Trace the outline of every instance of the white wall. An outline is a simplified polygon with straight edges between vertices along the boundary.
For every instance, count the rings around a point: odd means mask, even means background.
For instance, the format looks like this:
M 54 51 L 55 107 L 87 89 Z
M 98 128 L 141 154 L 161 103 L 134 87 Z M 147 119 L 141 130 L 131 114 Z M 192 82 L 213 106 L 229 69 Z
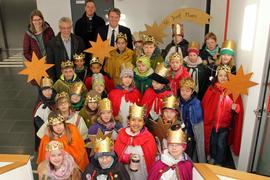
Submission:
M 197 8 L 205 12 L 206 0 L 165 0 L 167 1 L 161 0 L 135 0 L 137 1 L 131 0 L 114 0 L 114 6 L 120 9 L 122 13 L 126 15 L 126 25 L 130 28 L 132 32 L 137 31 L 144 31 L 145 29 L 144 24 L 152 25 L 155 20 L 158 24 L 168 15 L 172 12 L 180 8 Z M 189 22 L 185 21 L 184 26 L 185 38 L 190 41 L 191 40 L 196 40 L 202 44 L 204 35 L 204 26 L 199 25 Z M 171 40 L 171 29 L 167 27 L 166 34 L 168 35 L 163 45 L 159 45 L 162 49 L 164 45 L 166 46 Z
M 56 35 L 59 31 L 58 24 L 59 19 L 62 17 L 70 17 L 72 20 L 71 13 L 70 0 L 36 0 L 37 4 L 37 8 L 43 13 L 44 18 L 50 25 L 53 29 Z

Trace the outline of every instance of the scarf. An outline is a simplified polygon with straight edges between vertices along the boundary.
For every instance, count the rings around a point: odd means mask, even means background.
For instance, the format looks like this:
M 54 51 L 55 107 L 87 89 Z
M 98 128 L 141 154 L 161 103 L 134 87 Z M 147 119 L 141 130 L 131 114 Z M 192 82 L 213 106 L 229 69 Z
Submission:
M 146 71 L 142 73 L 138 71 L 138 70 L 137 66 L 134 70 L 134 71 L 136 74 L 137 75 L 141 77 L 145 77 L 150 76 L 153 72 L 154 74 L 154 71 L 151 67 Z
M 216 45 L 215 49 L 211 50 L 208 49 L 206 45 L 205 48 L 205 50 L 212 56 L 213 56 L 218 53 L 219 49 L 218 45 Z
M 55 169 L 51 169 L 49 163 L 48 164 L 48 170 L 49 176 L 53 178 L 54 179 L 60 180 L 64 180 L 69 179 L 72 174 L 75 167 L 75 163 L 73 157 L 67 153 L 65 151 L 64 153 L 64 157 L 63 162 L 60 168 L 56 170 Z
M 198 65 L 202 63 L 202 61 L 201 57 L 198 56 L 197 61 L 194 63 L 190 61 L 188 56 L 187 55 L 184 59 L 184 62 L 186 62 L 189 68 L 190 67 L 196 67 Z
M 116 124 L 114 120 L 110 120 L 110 121 L 106 123 L 102 122 L 104 121 L 100 119 L 100 116 L 97 120 L 97 122 L 106 128 L 105 130 L 109 130 L 110 131 L 114 129 L 115 128 L 115 124 Z

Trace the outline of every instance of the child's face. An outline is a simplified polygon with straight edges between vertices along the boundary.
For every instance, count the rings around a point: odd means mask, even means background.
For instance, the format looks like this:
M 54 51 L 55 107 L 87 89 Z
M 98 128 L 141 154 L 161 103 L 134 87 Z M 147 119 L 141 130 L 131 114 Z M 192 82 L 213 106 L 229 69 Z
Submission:
M 144 120 L 140 118 L 130 118 L 129 123 L 130 128 L 133 133 L 137 133 L 138 132 L 143 128 L 144 124 Z
M 74 74 L 74 69 L 70 67 L 71 68 L 68 68 L 62 69 L 62 74 L 63 74 L 65 79 L 67 80 L 71 80 L 73 78 Z
M 59 123 L 57 124 L 52 126 L 54 133 L 58 134 L 59 135 L 63 134 L 65 127 L 64 128 L 64 123 Z
M 184 153 L 185 149 L 185 144 L 172 143 L 168 143 L 168 150 L 171 155 L 176 159 L 180 159 L 178 158 Z
M 149 57 L 151 57 L 155 49 L 155 45 L 153 44 L 144 44 L 143 47 L 144 54 Z
M 180 35 L 175 35 L 173 40 L 175 40 L 173 41 L 177 44 L 180 43 L 183 39 L 184 38 Z
M 154 90 L 162 90 L 160 89 L 164 88 L 165 85 L 157 82 L 158 81 L 152 80 L 152 85 Z
M 102 111 L 100 114 L 100 116 L 101 120 L 105 123 L 107 123 L 111 120 L 112 116 L 112 111 L 105 110 L 107 111 Z
M 105 86 L 101 84 L 96 85 L 94 86 L 94 90 L 98 92 L 100 94 L 102 94 L 103 90 L 104 92 Z
M 143 45 L 143 42 L 139 41 L 138 41 L 134 43 L 135 48 L 138 49 L 142 49 Z
M 218 81 L 220 84 L 224 83 L 228 81 L 228 77 L 226 72 L 224 70 L 220 70 L 218 73 Z
M 179 70 L 179 69 L 182 64 L 180 59 L 178 58 L 173 58 L 175 59 L 171 59 L 169 63 L 172 70 L 175 71 Z
M 181 95 L 181 96 L 185 101 L 189 100 L 192 94 L 193 94 L 193 90 L 191 88 L 185 87 L 181 87 L 180 91 Z
M 42 92 L 43 96 L 47 98 L 45 99 L 51 99 L 52 95 L 52 89 L 50 88 L 46 88 L 48 89 L 43 89 Z
M 56 167 L 60 167 L 62 165 L 64 157 L 63 156 L 62 152 L 59 150 L 54 150 L 50 152 L 50 155 L 49 159 L 50 163 L 54 165 Z
M 70 105 L 68 101 L 69 100 L 63 99 L 59 100 L 59 102 L 57 103 L 57 107 L 60 111 L 61 112 L 67 112 L 69 109 Z
M 81 96 L 76 94 L 72 94 L 71 97 L 71 102 L 73 103 L 77 103 L 81 100 Z
M 143 73 L 147 71 L 147 66 L 141 62 L 138 62 L 137 65 L 138 71 L 141 73 Z
M 232 56 L 227 54 L 223 54 L 222 56 L 221 54 L 221 63 L 225 65 L 228 65 L 232 59 Z
M 122 82 L 125 87 L 129 87 L 131 84 L 133 80 L 133 78 L 129 76 L 125 75 L 126 76 L 122 77 Z
M 91 64 L 90 68 L 93 74 L 97 74 L 100 73 L 101 69 L 102 68 L 100 64 L 96 63 L 95 64 Z
M 102 157 L 98 157 L 98 161 L 102 169 L 106 169 L 109 168 L 109 167 L 111 164 L 113 160 L 112 156 L 100 156 Z
M 198 55 L 196 53 L 192 52 L 191 51 L 188 55 L 189 59 L 192 63 L 196 63 L 197 61 Z
M 116 43 L 117 49 L 121 52 L 122 52 L 126 49 L 127 45 L 127 44 L 126 40 L 122 38 L 118 38 Z
M 97 110 L 98 106 L 98 103 L 94 102 L 91 102 L 87 104 L 89 109 L 93 111 Z
M 210 38 L 206 40 L 206 45 L 209 50 L 214 50 L 216 46 L 216 44 L 217 44 L 215 40 L 211 38 Z
M 174 120 L 177 114 L 176 110 L 167 108 L 163 110 L 163 115 L 165 119 L 171 122 L 173 120 Z
M 76 61 L 75 59 L 75 63 L 74 61 L 76 68 L 82 68 L 84 65 L 84 60 L 82 59 L 77 59 Z

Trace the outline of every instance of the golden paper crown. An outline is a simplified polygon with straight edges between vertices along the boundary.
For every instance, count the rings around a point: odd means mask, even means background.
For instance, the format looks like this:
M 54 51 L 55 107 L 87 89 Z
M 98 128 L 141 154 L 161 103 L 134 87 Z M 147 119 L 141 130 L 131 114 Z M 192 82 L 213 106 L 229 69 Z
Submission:
M 97 91 L 93 90 L 91 90 L 87 93 L 85 101 L 85 105 L 87 105 L 89 103 L 96 103 L 100 101 L 101 100 L 101 96 L 100 95 Z
M 216 77 L 221 69 L 222 70 L 226 72 L 227 73 L 231 73 L 231 69 L 230 66 L 226 65 L 221 65 L 217 67 L 216 72 Z
M 145 108 L 143 106 L 139 106 L 135 104 L 134 104 L 130 106 L 129 109 L 129 114 L 130 118 L 135 118 L 144 119 L 145 113 Z
M 46 151 L 49 152 L 57 150 L 63 150 L 64 148 L 64 147 L 63 143 L 58 141 L 53 140 L 49 142 L 46 146 Z
M 233 51 L 236 51 L 236 45 L 235 41 L 231 40 L 225 40 L 222 44 L 221 50 L 222 49 L 229 49 Z
M 143 40 L 144 44 L 146 42 L 151 42 L 155 44 L 156 42 L 154 37 L 150 35 L 143 35 Z
M 111 101 L 107 98 L 105 98 L 99 101 L 99 111 L 111 111 L 112 110 L 112 106 Z
M 70 94 L 72 94 L 81 95 L 83 90 L 84 84 L 84 83 L 80 81 L 81 82 L 77 82 L 71 85 L 70 90 Z
M 171 61 L 173 59 L 178 59 L 182 62 L 183 62 L 183 58 L 182 54 L 178 53 L 179 52 L 176 52 L 172 53 L 169 57 L 169 61 Z
M 57 94 L 55 98 L 56 103 L 59 99 L 64 98 L 65 98 L 69 99 L 69 94 L 67 92 L 63 91 L 63 92 Z
M 155 73 L 165 78 L 167 75 L 169 71 L 169 69 L 165 67 L 166 66 L 162 63 L 158 63 L 155 70 Z
M 52 88 L 53 84 L 53 82 L 50 78 L 46 77 L 45 77 L 41 79 L 40 86 L 42 88 L 47 87 Z
M 102 65 L 100 62 L 98 57 L 92 57 L 91 62 L 90 60 L 90 65 L 93 64 L 97 63 Z
M 121 32 L 119 32 L 116 37 L 116 41 L 118 38 L 122 38 L 126 40 L 124 41 L 127 41 L 127 35 Z
M 181 80 L 180 85 L 180 87 L 192 88 L 190 89 L 194 90 L 196 85 L 195 84 L 194 80 L 191 78 L 188 78 Z
M 133 35 L 133 40 L 134 42 L 138 42 L 143 41 L 143 35 L 141 31 L 137 31 L 139 32 L 134 32 Z
M 170 129 L 168 129 L 167 138 L 168 143 L 175 143 L 179 144 L 182 143 L 186 143 L 187 141 L 187 136 L 186 134 L 182 129 L 180 124 L 174 124 L 176 125 L 172 125 Z
M 173 37 L 175 35 L 182 35 L 183 37 L 184 33 L 183 24 L 172 24 L 172 33 Z
M 68 67 L 72 67 L 73 69 L 74 65 L 73 62 L 69 60 L 65 61 L 62 61 L 61 66 L 62 69 L 64 69 Z
M 85 56 L 86 55 L 82 53 L 78 55 L 78 54 L 75 53 L 75 55 L 73 57 L 74 60 L 82 60 L 80 59 L 84 60 Z
M 177 99 L 174 95 L 170 95 L 172 96 L 164 97 L 163 100 L 163 108 L 177 109 L 179 104 L 178 100 Z
M 112 152 L 114 151 L 114 143 L 112 139 L 108 137 L 103 138 L 105 139 L 101 138 L 96 139 L 93 150 L 95 154 L 96 153 Z
M 189 41 L 188 49 L 194 49 L 199 50 L 200 48 L 200 47 L 199 43 L 195 41 L 191 41 L 190 43 Z
M 56 125 L 57 124 L 61 123 L 65 121 L 63 114 L 62 116 L 60 112 L 56 111 L 57 112 L 51 112 L 48 117 L 48 124 L 52 126 Z

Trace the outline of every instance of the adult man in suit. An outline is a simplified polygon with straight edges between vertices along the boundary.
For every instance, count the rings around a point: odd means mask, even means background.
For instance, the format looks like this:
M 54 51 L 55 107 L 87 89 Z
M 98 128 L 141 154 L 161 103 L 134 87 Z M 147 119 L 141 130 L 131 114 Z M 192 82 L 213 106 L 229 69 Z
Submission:
M 59 27 L 60 31 L 57 36 L 52 39 L 48 42 L 47 51 L 46 62 L 49 64 L 55 64 L 55 66 L 51 68 L 50 67 L 49 73 L 48 71 L 50 77 L 55 81 L 60 77 L 61 73 L 61 61 L 72 60 L 75 53 L 80 54 L 85 48 L 83 40 L 79 37 L 71 33 L 72 26 L 72 22 L 70 18 L 68 17 L 62 17 L 59 21 Z
M 108 14 L 108 18 L 109 24 L 98 28 L 98 32 L 103 40 L 109 39 L 110 41 L 111 46 L 115 46 L 115 42 L 117 34 L 120 32 L 127 35 L 128 43 L 127 47 L 130 49 L 133 49 L 132 38 L 131 32 L 129 28 L 125 27 L 126 26 L 119 25 L 119 22 L 121 14 L 120 10 L 117 8 L 113 8 L 109 10 Z

